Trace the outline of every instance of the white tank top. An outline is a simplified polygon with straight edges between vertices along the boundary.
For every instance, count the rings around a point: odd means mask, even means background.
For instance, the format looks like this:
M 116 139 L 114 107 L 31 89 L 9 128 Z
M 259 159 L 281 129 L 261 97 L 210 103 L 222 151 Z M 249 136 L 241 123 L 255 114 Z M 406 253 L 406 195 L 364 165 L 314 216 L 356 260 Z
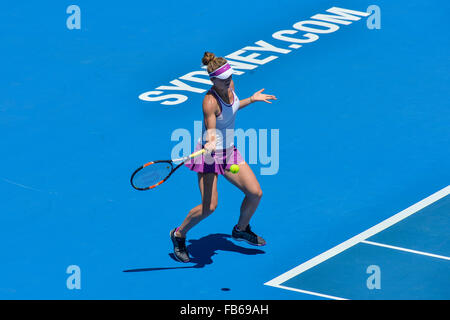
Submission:
M 231 104 L 225 103 L 215 91 L 211 88 L 210 92 L 215 96 L 219 104 L 221 112 L 216 118 L 216 150 L 225 149 L 234 146 L 234 131 L 236 114 L 240 106 L 240 101 L 237 96 L 233 89 L 233 100 Z M 203 124 L 203 132 L 207 131 L 206 130 L 205 124 Z M 203 144 L 206 142 L 203 138 Z

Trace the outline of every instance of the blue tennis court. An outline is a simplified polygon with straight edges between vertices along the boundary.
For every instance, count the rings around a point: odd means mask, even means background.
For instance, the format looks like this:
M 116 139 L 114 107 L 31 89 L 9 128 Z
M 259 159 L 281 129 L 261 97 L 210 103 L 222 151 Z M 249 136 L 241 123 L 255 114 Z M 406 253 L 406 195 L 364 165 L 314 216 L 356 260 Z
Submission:
M 438 253 L 448 253 L 449 242 L 447 238 L 450 207 L 450 186 L 417 203 L 360 234 L 267 283 L 271 286 L 331 299 L 408 299 L 423 299 L 430 300 L 441 299 L 449 295 L 448 279 L 446 274 L 450 257 Z M 381 282 L 386 283 L 382 287 Z
M 0 102 L 0 195 L 0 238 L 2 257 L 0 267 L 0 299 L 217 299 L 221 300 L 258 299 L 291 300 L 318 299 L 450 299 L 450 124 L 450 43 L 445 22 L 450 8 L 449 1 L 328 1 L 231 1 L 213 6 L 185 1 L 152 2 L 133 0 L 123 3 L 79 0 L 73 3 L 15 1 L 2 6 Z M 139 166 L 154 159 L 168 159 L 193 149 L 203 119 L 202 102 L 210 84 L 200 60 L 206 50 L 226 58 L 233 67 L 237 97 L 244 99 L 261 89 L 278 97 L 271 105 L 259 101 L 238 112 L 235 125 L 243 134 L 241 152 L 255 174 L 264 193 L 251 223 L 253 230 L 264 237 L 268 245 L 257 248 L 230 238 L 238 217 L 243 194 L 221 176 L 218 182 L 218 205 L 216 211 L 189 232 L 187 242 L 192 262 L 180 264 L 173 257 L 169 231 L 180 224 L 190 209 L 201 202 L 195 173 L 182 167 L 167 182 L 151 191 L 136 191 L 130 185 L 130 174 Z M 186 149 L 180 149 L 180 143 L 189 141 Z

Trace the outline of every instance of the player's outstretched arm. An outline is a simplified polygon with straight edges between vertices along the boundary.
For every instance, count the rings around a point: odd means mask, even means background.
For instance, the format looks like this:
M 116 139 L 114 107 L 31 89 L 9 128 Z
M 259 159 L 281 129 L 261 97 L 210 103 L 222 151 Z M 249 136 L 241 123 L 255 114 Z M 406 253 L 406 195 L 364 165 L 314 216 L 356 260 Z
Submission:
M 261 89 L 255 93 L 249 98 L 241 100 L 240 103 L 240 109 L 244 108 L 245 107 L 254 102 L 259 101 L 263 101 L 267 103 L 273 103 L 268 100 L 276 100 L 278 99 L 274 96 L 276 95 L 265 94 L 262 92 L 266 89 Z

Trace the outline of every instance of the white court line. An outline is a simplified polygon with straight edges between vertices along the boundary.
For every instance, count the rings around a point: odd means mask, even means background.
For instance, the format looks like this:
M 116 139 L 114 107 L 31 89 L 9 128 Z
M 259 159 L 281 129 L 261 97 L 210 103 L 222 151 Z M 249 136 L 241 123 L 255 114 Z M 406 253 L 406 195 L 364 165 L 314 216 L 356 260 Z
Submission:
M 347 300 L 347 299 L 339 297 L 328 295 L 310 291 L 294 288 L 281 285 L 276 285 L 278 286 L 274 286 L 274 287 L 298 292 L 307 294 L 321 297 L 330 299 L 339 300 Z
M 286 289 L 286 286 L 281 286 L 282 283 L 310 269 L 342 252 L 384 230 L 415 213 L 450 194 L 450 185 L 437 192 L 402 211 L 361 233 L 336 246 L 288 271 L 277 277 L 263 284 L 266 285 Z M 291 290 L 297 291 L 300 289 L 291 288 Z
M 415 250 L 399 247 L 370 241 L 365 240 L 360 242 L 363 243 L 371 245 L 383 247 L 396 250 L 408 252 L 421 255 L 433 257 L 446 260 L 450 260 L 450 257 L 439 255 L 429 253 Z

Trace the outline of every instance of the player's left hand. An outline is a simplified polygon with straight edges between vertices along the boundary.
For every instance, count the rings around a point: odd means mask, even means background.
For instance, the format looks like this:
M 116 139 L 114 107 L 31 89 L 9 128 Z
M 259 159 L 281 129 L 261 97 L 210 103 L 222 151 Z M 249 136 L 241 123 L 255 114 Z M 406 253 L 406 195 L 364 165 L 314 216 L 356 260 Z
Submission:
M 253 102 L 254 101 L 263 101 L 267 103 L 273 103 L 268 100 L 277 100 L 277 98 L 273 95 L 266 94 L 262 93 L 265 89 L 261 89 L 252 95 Z

